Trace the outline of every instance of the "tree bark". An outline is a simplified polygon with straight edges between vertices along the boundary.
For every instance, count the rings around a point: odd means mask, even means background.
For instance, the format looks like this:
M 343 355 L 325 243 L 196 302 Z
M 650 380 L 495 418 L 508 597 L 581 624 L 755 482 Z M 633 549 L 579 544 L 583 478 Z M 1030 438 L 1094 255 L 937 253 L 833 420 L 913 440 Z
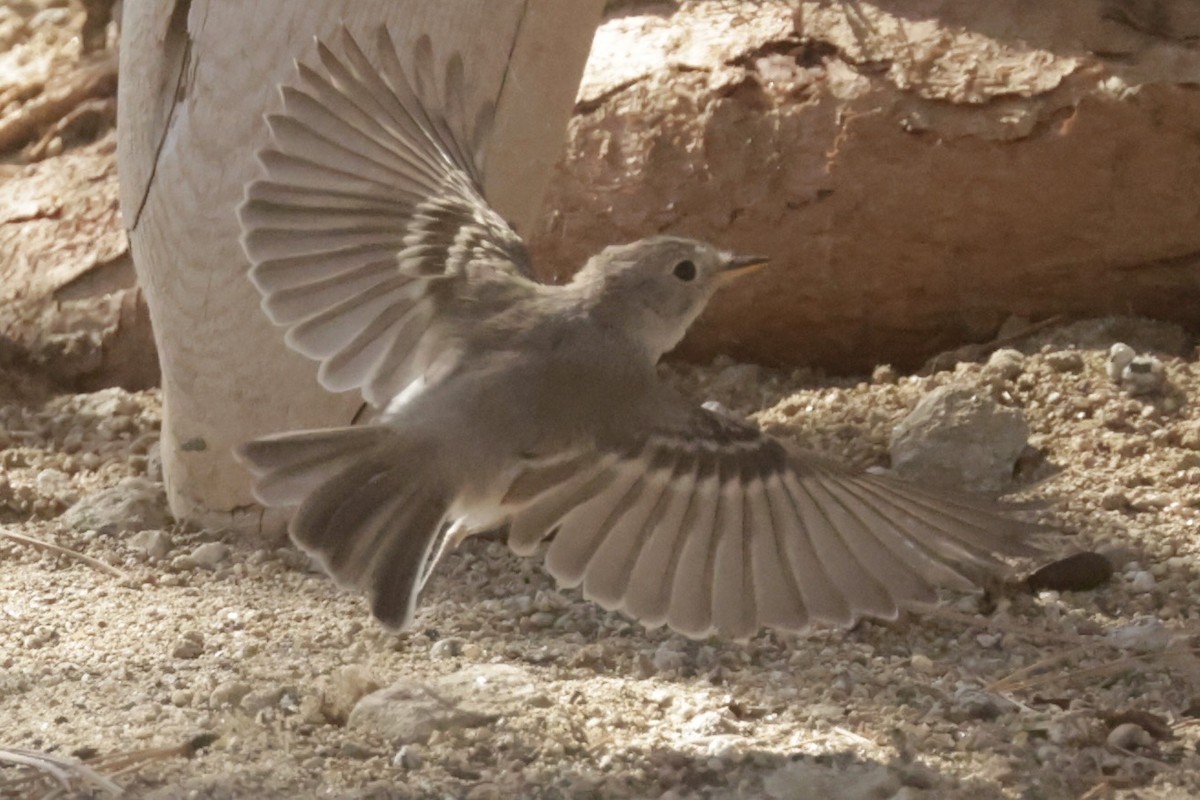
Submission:
M 602 4 L 601 0 L 477 0 L 448 3 L 430 0 L 257 0 L 250 4 L 228 0 L 127 3 L 123 18 L 118 159 L 121 177 L 121 206 L 141 287 L 146 294 L 159 352 L 165 413 L 162 435 L 163 467 L 174 515 L 204 524 L 245 526 L 262 523 L 250 500 L 248 478 L 231 457 L 231 447 L 270 431 L 347 424 L 361 401 L 356 394 L 330 395 L 317 386 L 315 364 L 285 349 L 281 334 L 258 309 L 259 296 L 247 279 L 235 211 L 246 183 L 256 175 L 255 152 L 267 139 L 263 114 L 278 108 L 277 85 L 292 75 L 294 59 L 311 57 L 313 36 L 328 37 L 343 21 L 372 54 L 375 27 L 385 22 L 399 44 L 428 32 L 438 53 L 463 52 L 476 100 L 494 99 L 497 104 L 495 135 L 489 145 L 487 191 L 492 203 L 522 231 L 533 223 L 551 169 L 561 149 L 562 136 Z

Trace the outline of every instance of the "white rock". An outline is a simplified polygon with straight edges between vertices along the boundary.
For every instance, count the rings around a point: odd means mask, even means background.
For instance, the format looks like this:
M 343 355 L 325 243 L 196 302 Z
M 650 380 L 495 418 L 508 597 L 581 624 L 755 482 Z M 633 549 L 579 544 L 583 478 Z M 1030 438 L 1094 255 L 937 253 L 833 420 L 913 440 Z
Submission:
M 62 515 L 61 522 L 78 530 L 92 529 L 107 533 L 114 533 L 165 528 L 171 520 L 167 510 L 165 493 L 161 485 L 143 478 L 126 478 L 113 487 L 95 492 L 81 498 Z
M 934 672 L 935 666 L 932 660 L 927 656 L 920 653 L 916 653 L 911 656 L 910 660 L 910 664 L 914 671 L 923 674 L 930 674 Z
M 1139 652 L 1151 652 L 1163 650 L 1170 644 L 1170 632 L 1159 619 L 1152 617 L 1143 617 L 1130 624 L 1116 628 L 1108 633 L 1107 638 L 1112 644 L 1121 649 Z
M 1151 572 L 1143 570 L 1133 574 L 1131 581 L 1131 586 L 1135 591 L 1142 592 L 1152 591 L 1156 585 L 1156 580 Z
M 409 744 L 401 747 L 399 749 L 392 758 L 392 765 L 398 767 L 409 770 L 414 770 L 420 768 L 423 764 L 424 760 L 421 755 L 420 750 L 417 746 Z
M 229 557 L 230 550 L 228 546 L 218 542 L 208 542 L 198 546 L 191 552 L 190 557 L 193 563 L 198 567 L 210 570 L 214 570 Z
M 236 706 L 251 692 L 251 686 L 239 681 L 229 680 L 221 683 L 210 693 L 209 702 L 211 707 L 217 709 Z
M 655 668 L 660 672 L 666 672 L 680 669 L 684 664 L 684 654 L 674 647 L 668 642 L 663 642 L 655 651 L 652 661 Z
M 1027 444 L 1029 429 L 1023 415 L 1017 410 L 1001 406 L 989 397 L 970 387 L 951 384 L 930 391 L 893 430 L 890 448 L 893 470 L 903 478 L 951 488 L 990 491 L 1001 490 L 1010 484 L 1015 463 Z
M 252 715 L 264 710 L 276 707 L 287 690 L 284 686 L 268 686 L 254 689 L 247 692 L 240 700 L 239 704 L 242 710 Z
M 872 800 L 893 797 L 901 788 L 900 778 L 885 766 L 872 764 L 839 768 L 818 764 L 804 759 L 782 766 L 763 780 L 763 789 L 767 797 L 777 800 Z
M 349 728 L 374 732 L 398 743 L 425 743 L 434 732 L 478 727 L 491 724 L 503 716 L 527 714 L 531 705 L 536 707 L 547 699 L 538 692 L 536 677 L 526 670 L 505 664 L 476 664 L 445 676 L 432 676 L 425 680 L 401 680 L 386 688 L 363 697 L 349 714 Z
M 683 725 L 683 732 L 692 737 L 707 737 L 735 732 L 738 728 L 736 721 L 730 718 L 728 711 L 708 710 L 695 715 Z
M 459 656 L 462 652 L 465 643 L 463 639 L 454 637 L 448 637 L 439 640 L 432 645 L 429 652 L 430 657 L 436 659 L 444 659 Z
M 39 471 L 34 480 L 38 492 L 47 496 L 56 498 L 65 503 L 74 503 L 79 494 L 73 489 L 69 475 L 59 469 L 47 468 Z
M 167 556 L 173 547 L 173 542 L 166 532 L 159 530 L 142 530 L 130 536 L 126 543 L 131 548 L 137 552 L 143 553 L 151 559 L 158 560 Z
M 1129 346 L 1123 343 L 1116 343 L 1111 346 L 1107 363 L 1107 372 L 1111 380 L 1119 383 L 1125 368 L 1136 356 L 1136 352 Z
M 172 649 L 172 658 L 188 660 L 198 658 L 204 651 L 204 641 L 203 637 L 199 632 L 193 631 L 189 631 L 184 633 Z

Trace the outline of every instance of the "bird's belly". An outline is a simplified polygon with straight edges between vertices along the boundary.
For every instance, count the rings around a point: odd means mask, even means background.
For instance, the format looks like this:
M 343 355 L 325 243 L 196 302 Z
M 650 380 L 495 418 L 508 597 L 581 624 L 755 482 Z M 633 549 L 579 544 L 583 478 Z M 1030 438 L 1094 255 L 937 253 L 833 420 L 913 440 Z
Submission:
M 439 471 L 454 493 L 451 515 L 468 521 L 472 529 L 495 527 L 504 521 L 505 514 L 500 509 L 504 496 L 527 457 L 564 445 L 563 426 L 547 417 L 546 408 L 531 408 L 528 397 L 513 389 L 512 384 L 489 386 L 478 382 L 472 385 L 439 384 L 409 398 L 407 403 L 390 405 L 384 422 L 408 435 L 417 436 L 428 444 L 433 457 L 428 467 Z M 567 432 L 567 441 L 579 438 L 572 432 Z

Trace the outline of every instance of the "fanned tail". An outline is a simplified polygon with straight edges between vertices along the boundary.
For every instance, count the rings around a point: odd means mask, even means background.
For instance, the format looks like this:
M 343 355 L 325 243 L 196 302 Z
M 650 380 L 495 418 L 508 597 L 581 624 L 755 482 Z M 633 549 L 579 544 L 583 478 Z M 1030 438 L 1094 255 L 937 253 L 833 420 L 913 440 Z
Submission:
M 419 441 L 412 441 L 384 426 L 373 425 L 283 433 L 252 441 L 239 449 L 237 455 L 255 477 L 255 496 L 266 506 L 300 505 L 288 526 L 294 543 L 315 558 L 340 585 L 367 593 L 374 615 L 388 628 L 403 629 L 410 625 L 418 596 L 438 552 L 434 550 L 453 498 L 436 477 L 429 448 Z

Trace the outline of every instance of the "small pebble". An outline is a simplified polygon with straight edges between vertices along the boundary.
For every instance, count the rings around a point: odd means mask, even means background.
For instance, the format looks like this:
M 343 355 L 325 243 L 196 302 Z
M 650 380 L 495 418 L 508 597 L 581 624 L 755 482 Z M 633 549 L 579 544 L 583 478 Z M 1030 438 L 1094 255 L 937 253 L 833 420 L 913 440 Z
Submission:
M 393 766 L 409 770 L 419 769 L 424 763 L 420 750 L 416 745 L 403 745 L 395 754 L 392 759 Z
M 1166 377 L 1165 368 L 1161 361 L 1153 356 L 1137 356 L 1128 363 L 1122 371 L 1120 382 L 1122 388 L 1132 395 L 1146 395 L 1160 392 L 1166 386 Z
M 430 649 L 430 658 L 441 659 L 456 657 L 462 654 L 463 648 L 465 643 L 463 639 L 452 637 L 448 637 L 435 642 Z
M 968 719 L 977 720 L 992 720 L 996 718 L 1006 709 L 1013 707 L 1010 702 L 982 689 L 971 686 L 964 686 L 955 692 L 953 700 L 954 717 L 960 720 Z
M 240 700 L 240 708 L 250 714 L 256 714 L 267 709 L 275 707 L 283 696 L 286 691 L 284 687 L 274 686 L 276 687 L 262 687 L 248 691 Z
M 1018 350 L 1010 348 L 1001 348 L 992 353 L 986 364 L 987 368 L 999 374 L 1007 380 L 1012 380 L 1020 376 L 1024 372 L 1026 356 Z
M 1170 643 L 1170 632 L 1159 619 L 1152 617 L 1143 617 L 1132 623 L 1112 629 L 1106 637 L 1110 643 L 1121 649 L 1139 652 L 1152 652 L 1164 650 Z
M 173 543 L 170 537 L 166 532 L 159 530 L 143 530 L 132 535 L 127 541 L 128 546 L 137 552 L 141 553 L 152 559 L 157 560 L 164 558 L 168 555 L 173 547 Z
M 1081 354 L 1074 350 L 1058 350 L 1044 354 L 1044 360 L 1049 367 L 1060 373 L 1074 373 L 1079 372 L 1083 369 L 1084 363 Z
M 189 660 L 197 658 L 203 653 L 204 647 L 204 642 L 203 637 L 199 632 L 185 632 L 172 650 L 172 658 Z
M 478 783 L 469 790 L 465 796 L 467 800 L 500 800 L 502 794 L 498 786 L 494 783 L 486 782 L 488 783 Z
M 336 753 L 337 757 L 342 758 L 358 760 L 364 760 L 375 756 L 376 752 L 367 746 L 354 742 L 345 742 L 338 747 Z
M 243 682 L 230 680 L 220 683 L 209 696 L 209 703 L 212 708 L 217 709 L 236 706 L 251 690 L 251 686 Z
M 927 656 L 920 653 L 916 653 L 911 656 L 910 664 L 915 671 L 922 674 L 931 674 L 934 670 L 935 666 L 932 660 Z
M 894 384 L 899 380 L 900 376 L 896 369 L 891 364 L 884 364 L 876 367 L 872 374 L 872 383 L 890 385 Z
M 653 666 L 660 672 L 669 672 L 681 669 L 684 663 L 684 654 L 670 645 L 670 643 L 664 643 L 656 649 L 652 659 Z
M 1163 493 L 1151 492 L 1138 497 L 1130 503 L 1130 507 L 1136 511 L 1156 511 L 1164 509 L 1170 505 L 1172 501 L 1171 497 Z
M 1149 746 L 1153 743 L 1153 739 L 1147 731 L 1135 723 L 1122 723 L 1111 730 L 1106 739 L 1107 745 L 1123 750 L 1131 750 Z
M 1110 379 L 1117 384 L 1121 381 L 1124 369 L 1136 356 L 1136 352 L 1129 346 L 1123 343 L 1116 343 L 1111 346 L 1107 363 L 1107 372 Z
M 1130 504 L 1128 497 L 1122 492 L 1115 490 L 1111 490 L 1102 495 L 1100 503 L 1102 508 L 1106 510 L 1120 510 L 1128 508 Z
M 196 567 L 209 570 L 216 570 L 220 564 L 228 558 L 230 551 L 228 546 L 218 542 L 208 542 L 198 546 L 190 553 L 190 558 Z
M 1144 592 L 1152 591 L 1156 585 L 1156 581 L 1152 573 L 1148 571 L 1143 570 L 1135 573 L 1132 577 L 1131 582 L 1131 586 L 1135 591 Z

